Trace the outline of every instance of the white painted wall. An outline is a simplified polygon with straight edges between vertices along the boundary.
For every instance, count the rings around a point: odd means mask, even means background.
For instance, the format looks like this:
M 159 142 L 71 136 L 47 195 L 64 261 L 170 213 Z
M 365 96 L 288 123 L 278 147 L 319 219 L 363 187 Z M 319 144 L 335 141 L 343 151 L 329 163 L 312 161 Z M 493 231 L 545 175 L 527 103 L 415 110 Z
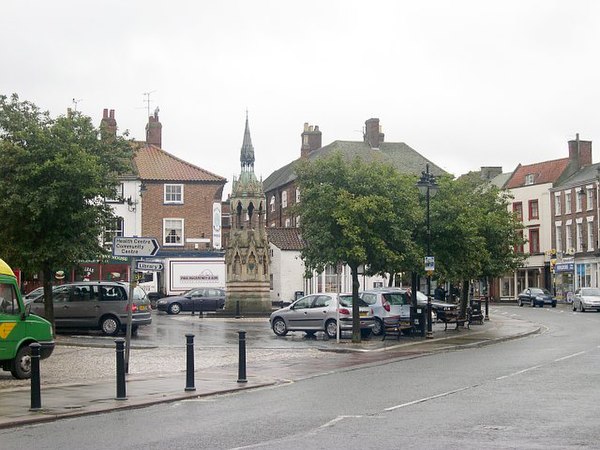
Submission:
M 304 264 L 300 257 L 300 251 L 281 250 L 272 243 L 270 243 L 271 257 L 271 270 L 273 277 L 273 288 L 271 291 L 271 302 L 285 301 L 288 302 L 294 300 L 294 291 L 304 291 Z
M 123 217 L 124 236 L 142 236 L 141 223 L 142 225 L 141 214 L 142 198 L 140 195 L 140 180 L 122 180 L 123 190 L 123 198 L 126 199 L 131 198 L 132 205 L 128 205 L 127 202 L 121 203 L 111 203 L 116 216 Z

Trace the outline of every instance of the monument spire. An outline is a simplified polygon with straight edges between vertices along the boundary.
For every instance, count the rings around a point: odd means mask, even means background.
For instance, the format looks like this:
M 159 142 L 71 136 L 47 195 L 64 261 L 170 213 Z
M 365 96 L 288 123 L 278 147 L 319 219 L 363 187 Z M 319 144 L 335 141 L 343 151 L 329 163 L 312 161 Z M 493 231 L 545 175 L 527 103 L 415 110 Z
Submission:
M 250 132 L 249 127 L 248 115 L 248 111 L 246 109 L 246 119 L 244 135 L 240 159 L 242 172 L 253 172 L 254 168 L 254 163 L 255 159 L 254 154 L 254 149 L 252 144 Z

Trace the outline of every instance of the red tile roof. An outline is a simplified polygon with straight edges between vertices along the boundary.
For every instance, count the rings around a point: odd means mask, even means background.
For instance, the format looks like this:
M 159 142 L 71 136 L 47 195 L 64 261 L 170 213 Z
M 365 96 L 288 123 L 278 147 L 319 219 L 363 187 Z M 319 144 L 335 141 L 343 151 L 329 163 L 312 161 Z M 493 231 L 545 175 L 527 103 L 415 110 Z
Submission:
M 152 144 L 143 144 L 138 149 L 134 157 L 134 163 L 137 169 L 140 179 L 145 180 L 189 181 L 226 182 L 225 178 L 214 174 L 194 165 L 182 160 Z
M 525 179 L 527 175 L 532 174 L 534 175 L 533 184 L 553 183 L 557 181 L 562 174 L 563 174 L 569 163 L 569 157 L 555 160 L 526 165 L 520 165 L 516 168 L 511 177 L 507 182 L 505 186 L 506 189 L 510 189 L 525 186 Z
M 292 250 L 299 251 L 304 248 L 304 243 L 301 236 L 299 228 L 281 228 L 271 227 L 266 229 L 269 242 L 272 243 L 281 250 Z

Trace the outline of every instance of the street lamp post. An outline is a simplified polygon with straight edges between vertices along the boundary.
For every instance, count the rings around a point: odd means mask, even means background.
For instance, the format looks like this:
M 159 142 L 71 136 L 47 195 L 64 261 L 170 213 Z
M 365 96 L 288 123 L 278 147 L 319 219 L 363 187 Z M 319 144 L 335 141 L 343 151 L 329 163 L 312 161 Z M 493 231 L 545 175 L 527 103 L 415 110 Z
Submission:
M 425 262 L 427 274 L 427 327 L 426 338 L 433 338 L 432 327 L 431 291 L 431 273 L 434 268 L 433 258 L 431 254 L 431 243 L 430 220 L 430 198 L 436 194 L 438 187 L 434 175 L 429 172 L 429 164 L 426 164 L 426 170 L 422 173 L 421 177 L 417 183 L 420 193 L 426 196 L 426 248 L 427 252 Z

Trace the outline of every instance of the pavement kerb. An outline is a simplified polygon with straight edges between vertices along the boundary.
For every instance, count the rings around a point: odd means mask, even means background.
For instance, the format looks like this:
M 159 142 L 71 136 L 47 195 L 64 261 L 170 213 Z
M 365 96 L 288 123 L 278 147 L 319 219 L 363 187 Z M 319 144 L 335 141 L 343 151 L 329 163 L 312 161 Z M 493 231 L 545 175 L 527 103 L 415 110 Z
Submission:
M 122 401 L 113 399 L 114 403 L 109 407 L 104 406 L 107 399 L 98 401 L 97 407 L 92 406 L 86 409 L 76 410 L 71 412 L 49 413 L 48 410 L 43 408 L 38 411 L 27 411 L 34 416 L 26 416 L 16 419 L 5 420 L 0 417 L 0 429 L 10 428 L 19 426 L 50 422 L 63 419 L 81 417 L 93 415 L 103 414 L 116 411 L 138 409 L 161 404 L 195 399 L 220 395 L 225 395 L 234 392 L 245 390 L 251 390 L 285 383 L 277 380 L 267 382 L 258 382 L 254 384 L 245 384 L 230 388 L 202 393 L 192 392 L 188 392 L 177 394 L 165 394 L 159 399 L 150 400 L 144 399 L 127 399 Z

